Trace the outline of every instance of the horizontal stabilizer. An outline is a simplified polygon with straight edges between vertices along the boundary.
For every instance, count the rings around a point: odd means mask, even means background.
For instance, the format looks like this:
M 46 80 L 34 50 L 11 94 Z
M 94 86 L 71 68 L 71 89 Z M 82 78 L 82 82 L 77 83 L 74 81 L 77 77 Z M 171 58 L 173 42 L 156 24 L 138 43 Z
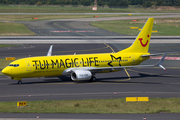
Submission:
M 162 66 L 163 60 L 164 62 L 165 57 L 167 54 L 166 52 L 164 55 L 157 64 L 156 66 L 158 66 L 165 70 L 167 70 Z
M 167 53 L 168 54 L 178 53 L 178 51 L 174 52 L 171 52 L 161 53 L 149 54 L 145 55 L 141 55 L 142 57 L 155 56 L 163 55 Z

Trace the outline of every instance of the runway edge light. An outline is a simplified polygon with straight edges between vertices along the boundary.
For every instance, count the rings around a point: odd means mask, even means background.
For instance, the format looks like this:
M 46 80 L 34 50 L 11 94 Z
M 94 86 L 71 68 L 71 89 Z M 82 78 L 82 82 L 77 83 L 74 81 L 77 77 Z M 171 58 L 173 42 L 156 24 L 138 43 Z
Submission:
M 27 106 L 27 101 L 21 101 L 17 102 L 17 107 L 20 107 Z

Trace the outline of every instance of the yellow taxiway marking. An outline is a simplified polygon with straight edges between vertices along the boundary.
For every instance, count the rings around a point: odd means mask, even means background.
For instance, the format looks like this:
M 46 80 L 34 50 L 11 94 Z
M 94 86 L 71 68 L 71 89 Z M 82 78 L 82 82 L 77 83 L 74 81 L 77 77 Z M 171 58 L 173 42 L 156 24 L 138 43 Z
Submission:
M 74 32 L 74 31 L 67 28 L 61 26 L 56 23 L 58 22 L 55 22 L 54 25 L 59 26 L 61 28 L 65 29 L 69 31 L 71 31 L 78 34 L 83 36 L 87 36 L 87 35 L 76 32 Z
M 114 49 L 107 44 L 103 42 L 103 43 L 113 51 L 113 53 L 115 53 Z
M 124 69 L 129 78 L 130 78 L 130 76 L 126 69 Z
M 127 69 L 124 68 L 124 70 L 129 78 L 128 79 L 120 80 L 114 81 L 117 82 L 123 81 L 127 81 L 131 80 L 131 78 L 128 72 L 127 73 Z
M 132 79 L 131 78 L 129 74 L 126 69 L 124 69 L 129 78 L 128 80 Z

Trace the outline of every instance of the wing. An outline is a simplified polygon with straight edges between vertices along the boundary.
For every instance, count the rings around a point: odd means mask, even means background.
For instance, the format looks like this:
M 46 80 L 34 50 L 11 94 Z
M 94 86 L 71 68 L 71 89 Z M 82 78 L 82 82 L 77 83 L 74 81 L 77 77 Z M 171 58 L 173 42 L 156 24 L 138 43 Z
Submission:
M 104 71 L 109 71 L 118 70 L 122 70 L 127 68 L 131 68 L 144 67 L 153 67 L 158 66 L 165 70 L 166 70 L 162 65 L 163 62 L 167 53 L 164 54 L 164 55 L 157 64 L 151 65 L 142 65 L 128 66 L 124 66 L 110 67 L 98 67 L 100 68 L 94 67 L 87 67 L 73 68 L 66 69 L 64 72 L 67 74 L 65 75 L 70 74 L 74 71 L 76 70 L 89 71 L 94 74 L 97 73 Z

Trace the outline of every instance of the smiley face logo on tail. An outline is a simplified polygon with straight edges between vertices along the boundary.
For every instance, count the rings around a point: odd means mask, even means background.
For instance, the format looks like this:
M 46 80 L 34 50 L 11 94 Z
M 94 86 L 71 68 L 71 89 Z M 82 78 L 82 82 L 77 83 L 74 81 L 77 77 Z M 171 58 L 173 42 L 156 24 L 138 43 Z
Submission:
M 144 45 L 142 42 L 143 38 L 140 38 L 138 39 L 143 47 L 146 47 L 148 43 L 148 39 Z M 149 35 L 146 36 L 149 38 Z

